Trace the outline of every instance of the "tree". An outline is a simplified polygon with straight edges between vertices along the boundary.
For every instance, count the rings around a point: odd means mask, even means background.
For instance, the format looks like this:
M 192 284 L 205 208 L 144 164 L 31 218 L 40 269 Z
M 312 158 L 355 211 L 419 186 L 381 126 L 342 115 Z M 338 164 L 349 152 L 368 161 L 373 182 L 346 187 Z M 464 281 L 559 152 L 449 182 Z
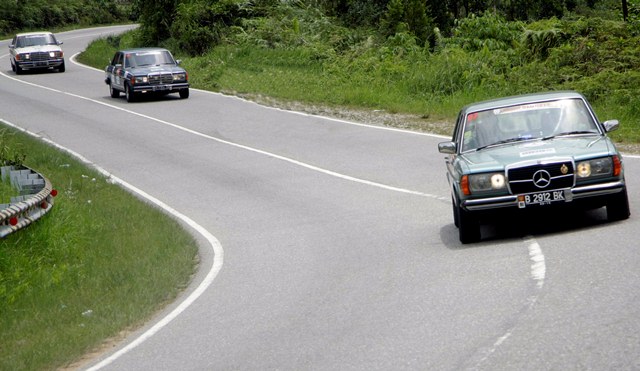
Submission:
M 425 0 L 390 0 L 387 6 L 387 10 L 381 22 L 381 29 L 384 35 L 388 37 L 400 32 L 408 32 L 414 35 L 422 45 L 430 44 L 433 40 L 433 23 L 427 12 Z
M 139 21 L 141 24 L 141 30 L 140 34 L 143 39 L 141 41 L 146 45 L 158 45 L 163 41 L 170 37 L 170 31 L 177 5 L 178 0 L 157 0 L 153 1 L 143 0 L 134 0 L 134 9 L 139 15 Z

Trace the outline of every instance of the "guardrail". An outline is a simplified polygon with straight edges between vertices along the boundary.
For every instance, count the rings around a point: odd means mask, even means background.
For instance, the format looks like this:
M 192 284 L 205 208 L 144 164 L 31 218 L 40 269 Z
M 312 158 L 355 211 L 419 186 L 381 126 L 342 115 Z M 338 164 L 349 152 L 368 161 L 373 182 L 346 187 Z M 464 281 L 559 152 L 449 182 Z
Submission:
M 11 185 L 19 192 L 19 196 L 11 197 L 10 204 L 0 204 L 0 238 L 3 238 L 12 233 L 29 225 L 50 211 L 53 206 L 53 198 L 57 195 L 57 191 L 53 189 L 49 180 L 40 174 L 26 167 L 20 167 L 6 166 L 0 168 L 2 180 L 10 179 Z

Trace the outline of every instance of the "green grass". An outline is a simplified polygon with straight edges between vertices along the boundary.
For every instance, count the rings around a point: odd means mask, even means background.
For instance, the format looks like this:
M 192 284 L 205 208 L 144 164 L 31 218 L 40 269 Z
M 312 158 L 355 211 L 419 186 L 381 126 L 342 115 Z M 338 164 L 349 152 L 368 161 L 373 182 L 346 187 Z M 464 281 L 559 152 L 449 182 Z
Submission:
M 517 69 L 513 67 L 516 51 L 470 51 L 451 46 L 435 54 L 401 40 L 395 43 L 378 44 L 363 42 L 339 53 L 328 44 L 319 43 L 308 45 L 272 48 L 243 43 L 216 46 L 205 55 L 192 57 L 177 55 L 188 72 L 193 87 L 278 104 L 298 103 L 328 107 L 407 114 L 420 118 L 423 122 L 402 126 L 422 130 L 438 129 L 437 134 L 449 134 L 457 113 L 463 105 L 473 102 L 508 95 L 551 90 L 577 90 L 586 94 L 601 120 L 616 118 L 621 121 L 620 129 L 610 135 L 618 143 L 640 144 L 640 120 L 637 108 L 640 104 L 635 83 L 640 77 L 631 67 L 625 72 L 602 72 L 577 79 L 573 75 L 580 72 L 583 64 L 561 65 L 573 56 L 571 50 L 558 49 L 557 56 L 546 61 L 519 62 Z M 79 56 L 80 61 L 98 68 L 104 68 L 104 61 L 111 57 L 118 47 L 136 46 L 135 31 L 120 37 L 99 40 L 91 44 L 86 52 Z M 636 60 L 629 57 L 628 65 L 633 66 Z M 430 124 L 445 122 L 444 126 Z
M 23 133 L 15 132 L 10 143 L 20 146 L 28 155 L 24 164 L 49 178 L 58 193 L 53 209 L 35 223 L 0 240 L 0 370 L 27 370 L 56 368 L 67 365 L 126 328 L 138 325 L 172 299 L 186 286 L 197 265 L 197 246 L 193 238 L 174 220 L 110 182 L 96 171 L 87 167 L 70 156 Z

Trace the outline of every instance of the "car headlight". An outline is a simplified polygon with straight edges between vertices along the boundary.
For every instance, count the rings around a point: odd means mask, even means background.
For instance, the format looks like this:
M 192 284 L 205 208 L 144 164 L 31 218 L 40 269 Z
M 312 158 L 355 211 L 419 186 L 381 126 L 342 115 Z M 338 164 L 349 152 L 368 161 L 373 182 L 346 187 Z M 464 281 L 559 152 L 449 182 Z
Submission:
M 463 177 L 462 186 L 463 192 L 467 195 L 474 193 L 502 190 L 506 188 L 506 180 L 503 173 L 485 173 L 483 174 L 473 174 Z
M 50 58 L 61 58 L 63 54 L 61 51 L 50 51 L 49 54 Z
M 148 77 L 146 76 L 134 76 L 133 79 L 135 84 L 143 83 L 147 83 L 148 81 Z
M 186 79 L 186 74 L 184 73 L 175 73 L 177 74 L 173 74 L 173 81 L 181 81 Z
M 611 157 L 602 158 L 579 162 L 576 166 L 576 173 L 578 178 L 585 178 L 611 175 L 613 171 L 613 163 Z

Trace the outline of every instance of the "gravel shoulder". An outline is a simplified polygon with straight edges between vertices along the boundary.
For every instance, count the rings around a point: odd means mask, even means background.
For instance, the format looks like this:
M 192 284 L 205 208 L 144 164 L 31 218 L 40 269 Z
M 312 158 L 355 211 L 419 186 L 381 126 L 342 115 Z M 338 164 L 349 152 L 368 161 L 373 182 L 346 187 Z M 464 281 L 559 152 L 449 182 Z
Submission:
M 418 115 L 391 113 L 383 110 L 364 110 L 342 107 L 333 107 L 300 103 L 301 102 L 286 102 L 267 97 L 260 95 L 239 95 L 239 97 L 267 106 L 315 115 L 330 117 L 338 119 L 371 125 L 385 126 L 446 136 L 450 136 L 453 131 L 454 123 L 446 121 L 435 121 L 425 117 Z M 616 143 L 619 150 L 625 154 L 640 155 L 640 143 Z

